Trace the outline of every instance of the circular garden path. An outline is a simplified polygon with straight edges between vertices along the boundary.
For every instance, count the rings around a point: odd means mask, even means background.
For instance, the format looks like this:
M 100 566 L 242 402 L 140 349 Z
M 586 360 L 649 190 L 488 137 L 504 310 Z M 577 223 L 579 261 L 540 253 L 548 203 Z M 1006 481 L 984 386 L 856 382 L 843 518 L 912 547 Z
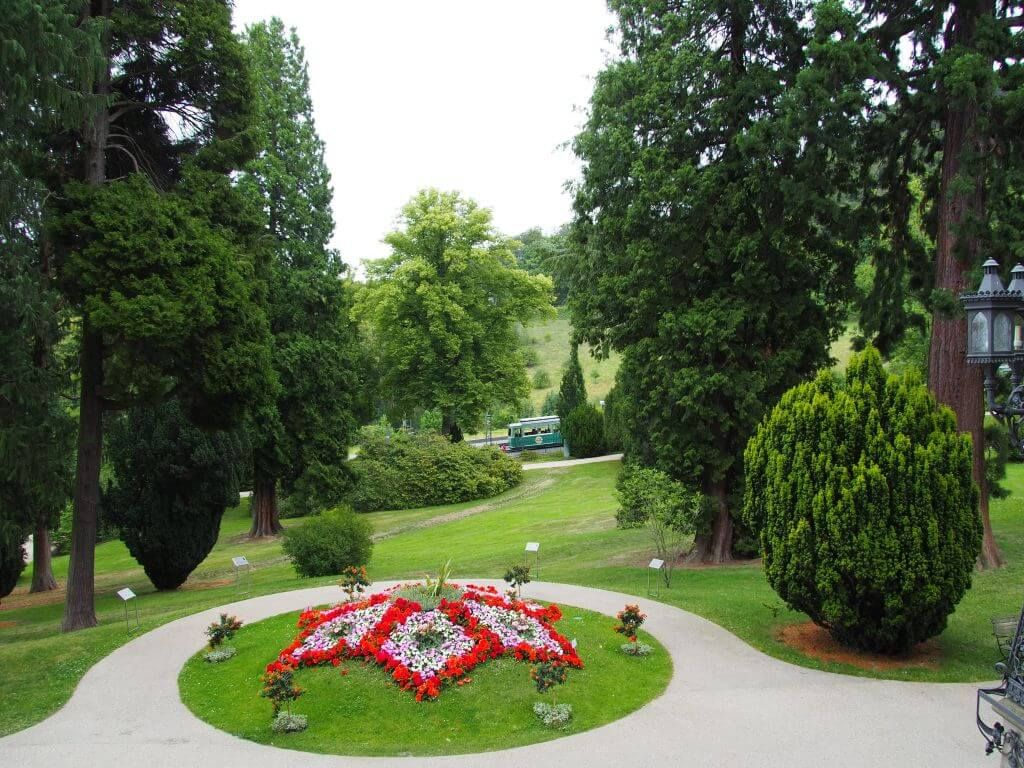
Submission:
M 338 587 L 322 587 L 253 598 L 192 615 L 162 626 L 120 647 L 89 670 L 66 706 L 43 723 L 0 740 L 0 765 L 24 768 L 75 766 L 178 768 L 204 766 L 288 768 L 413 766 L 510 768 L 682 766 L 837 767 L 925 766 L 936 767 L 997 766 L 997 757 L 984 758 L 983 741 L 973 726 L 975 685 L 903 683 L 836 675 L 791 665 L 760 653 L 718 626 L 685 611 L 649 600 L 638 600 L 649 617 L 645 626 L 672 654 L 675 675 L 663 695 L 631 715 L 600 728 L 535 745 L 493 753 L 434 758 L 353 758 L 310 754 L 255 744 L 221 732 L 194 717 L 178 699 L 177 677 L 186 660 L 203 646 L 203 629 L 224 610 L 248 623 L 307 606 L 340 601 Z M 526 591 L 529 597 L 577 606 L 613 616 L 627 602 L 638 602 L 635 596 L 576 586 L 535 582 Z M 40 659 L 40 675 L 46 675 L 46 659 Z M 465 579 L 469 583 L 502 583 Z

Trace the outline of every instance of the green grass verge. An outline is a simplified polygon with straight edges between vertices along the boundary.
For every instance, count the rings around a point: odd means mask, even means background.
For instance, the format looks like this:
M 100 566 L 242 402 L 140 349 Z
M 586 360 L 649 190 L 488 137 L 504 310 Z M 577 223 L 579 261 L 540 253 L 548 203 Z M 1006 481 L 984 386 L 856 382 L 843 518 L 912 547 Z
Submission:
M 501 577 L 507 565 L 522 558 L 525 541 L 541 541 L 540 578 L 615 590 L 647 598 L 645 565 L 654 552 L 645 531 L 618 531 L 614 524 L 614 483 L 619 464 L 613 462 L 527 472 L 522 486 L 494 499 L 445 507 L 370 514 L 375 530 L 394 534 L 377 544 L 369 566 L 372 578 L 420 578 L 451 556 L 458 577 Z M 244 553 L 256 565 L 251 596 L 331 583 L 334 579 L 300 580 L 281 557 L 279 541 L 249 542 L 243 538 L 248 526 L 248 508 L 244 504 L 226 514 L 217 546 L 183 590 L 157 594 L 119 541 L 97 546 L 97 609 L 100 627 L 70 635 L 60 635 L 61 595 L 27 596 L 28 572 L 14 594 L 0 608 L 0 736 L 38 722 L 61 706 L 89 666 L 127 640 L 117 588 L 128 585 L 138 592 L 144 630 L 188 614 L 239 599 L 230 578 L 230 556 Z M 806 621 L 804 616 L 782 609 L 756 563 L 706 569 L 677 569 L 671 589 L 662 591 L 660 600 L 707 617 L 768 654 L 800 665 L 851 674 L 921 681 L 973 681 L 991 679 L 996 653 L 989 618 L 1018 612 L 1024 575 L 1024 465 L 1011 465 L 1008 484 L 1013 496 L 992 502 L 993 529 L 1009 565 L 998 570 L 974 574 L 973 584 L 938 640 L 941 656 L 937 669 L 913 668 L 873 672 L 805 657 L 778 640 L 778 633 L 788 624 Z M 55 559 L 58 580 L 66 573 L 66 558 Z
M 489 661 L 473 670 L 468 685 L 446 687 L 436 701 L 416 702 L 412 693 L 400 690 L 382 668 L 352 660 L 337 668 L 328 666 L 299 670 L 295 682 L 306 691 L 291 710 L 309 717 L 309 728 L 302 733 L 276 734 L 270 728 L 271 704 L 258 696 L 263 668 L 296 636 L 297 611 L 245 626 L 230 642 L 239 653 L 225 663 L 209 664 L 198 653 L 185 665 L 178 680 L 183 701 L 197 716 L 220 729 L 255 742 L 307 751 L 354 755 L 434 755 L 478 752 L 516 747 L 594 728 L 632 712 L 664 691 L 672 674 L 671 660 L 664 648 L 644 632 L 640 637 L 655 648 L 651 657 L 632 658 L 618 650 L 623 638 L 610 630 L 614 619 L 589 611 L 562 605 L 564 615 L 556 629 L 577 641 L 585 669 L 570 670 L 568 682 L 557 690 L 557 702 L 573 705 L 574 719 L 564 732 L 543 727 L 532 711 L 534 701 L 551 701 L 550 694 L 538 695 L 530 678 L 530 665 L 505 658 Z

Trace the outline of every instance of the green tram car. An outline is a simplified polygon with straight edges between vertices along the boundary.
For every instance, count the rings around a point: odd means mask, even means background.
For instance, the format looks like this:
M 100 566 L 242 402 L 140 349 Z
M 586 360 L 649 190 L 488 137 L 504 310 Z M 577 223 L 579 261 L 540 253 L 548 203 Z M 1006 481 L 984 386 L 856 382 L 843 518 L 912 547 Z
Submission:
M 532 450 L 557 447 L 563 444 L 560 428 L 560 421 L 558 416 L 541 416 L 543 417 L 523 418 L 520 422 L 508 424 L 508 451 Z

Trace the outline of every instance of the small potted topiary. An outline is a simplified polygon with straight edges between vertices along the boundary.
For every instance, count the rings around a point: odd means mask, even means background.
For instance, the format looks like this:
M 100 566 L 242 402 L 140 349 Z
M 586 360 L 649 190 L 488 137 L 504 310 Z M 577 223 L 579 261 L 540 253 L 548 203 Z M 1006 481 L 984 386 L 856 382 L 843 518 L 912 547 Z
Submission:
M 297 700 L 305 691 L 294 684 L 294 667 L 279 661 L 269 664 L 261 679 L 263 686 L 259 696 L 270 699 L 273 707 L 272 730 L 281 733 L 304 731 L 308 724 L 307 716 L 291 713 L 291 702 Z
M 503 578 L 510 586 L 507 594 L 510 599 L 521 599 L 521 590 L 523 586 L 531 581 L 530 576 L 530 567 L 526 564 L 518 564 L 509 567 Z
M 622 634 L 628 638 L 629 642 L 622 645 L 621 650 L 625 653 L 635 656 L 645 656 L 650 654 L 652 650 L 650 645 L 638 642 L 637 632 L 646 619 L 646 615 L 640 612 L 638 605 L 627 604 L 623 610 L 618 613 L 616 617 L 621 623 L 613 628 L 615 632 Z
M 339 584 L 347 596 L 347 602 L 354 602 L 365 590 L 372 583 L 368 577 L 365 566 L 349 566 L 343 570 Z
M 242 627 L 243 622 L 236 617 L 221 613 L 218 621 L 210 624 L 206 630 L 208 641 L 209 652 L 205 654 L 204 658 L 207 662 L 214 663 L 225 661 L 236 654 L 236 649 L 231 646 L 223 645 L 225 641 L 233 637 L 236 632 Z
M 538 664 L 531 670 L 531 676 L 539 693 L 543 694 L 550 691 L 552 700 L 550 704 L 543 702 L 535 702 L 533 709 L 535 714 L 547 727 L 560 728 L 567 726 L 572 717 L 572 706 L 566 703 L 558 704 L 556 700 L 556 688 L 567 681 L 567 667 L 560 661 L 546 661 Z

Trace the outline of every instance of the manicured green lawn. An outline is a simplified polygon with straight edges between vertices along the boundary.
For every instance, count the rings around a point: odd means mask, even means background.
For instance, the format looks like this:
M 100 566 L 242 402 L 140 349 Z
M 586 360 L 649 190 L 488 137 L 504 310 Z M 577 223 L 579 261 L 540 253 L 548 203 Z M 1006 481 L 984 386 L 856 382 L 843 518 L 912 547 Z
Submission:
M 294 679 L 305 691 L 291 711 L 309 716 L 310 727 L 302 733 L 279 735 L 270 730 L 271 704 L 258 696 L 263 668 L 296 636 L 297 611 L 246 626 L 229 642 L 239 653 L 225 663 L 209 664 L 198 654 L 184 666 L 179 682 L 183 700 L 195 714 L 216 727 L 252 741 L 302 750 L 355 755 L 421 755 L 478 752 L 519 746 L 593 728 L 626 715 L 663 692 L 671 676 L 671 662 L 665 650 L 644 632 L 640 638 L 655 648 L 652 656 L 636 658 L 620 653 L 621 636 L 612 633 L 610 617 L 563 605 L 563 617 L 555 628 L 576 641 L 585 669 L 570 671 L 567 683 L 557 690 L 557 702 L 572 704 L 575 718 L 565 732 L 545 728 L 531 711 L 534 701 L 551 701 L 550 694 L 538 695 L 530 678 L 530 665 L 504 658 L 487 662 L 472 671 L 468 685 L 446 687 L 437 700 L 417 703 L 412 693 L 400 690 L 381 668 L 352 660 L 337 668 L 329 666 L 300 670 Z
M 451 556 L 457 577 L 500 577 L 507 565 L 522 558 L 525 541 L 541 541 L 540 578 L 617 590 L 646 598 L 645 564 L 653 552 L 644 530 L 620 531 L 614 527 L 614 484 L 618 463 L 580 465 L 570 469 L 540 469 L 527 473 L 524 485 L 496 499 L 438 508 L 371 514 L 376 531 L 395 533 L 377 544 L 369 566 L 372 578 L 420 578 Z M 242 537 L 248 526 L 248 508 L 244 505 L 227 513 L 217 547 L 183 590 L 156 594 L 118 541 L 97 547 L 99 628 L 64 636 L 58 631 L 62 608 L 59 595 L 26 596 L 29 574 L 0 610 L 0 734 L 16 731 L 40 720 L 63 704 L 87 668 L 126 640 L 121 605 L 114 592 L 126 584 L 139 593 L 144 630 L 193 612 L 238 600 L 230 574 L 230 556 L 245 553 L 258 567 L 253 577 L 252 596 L 327 583 L 333 579 L 300 580 L 281 557 L 279 542 L 248 543 Z M 825 664 L 803 656 L 776 639 L 784 625 L 806 621 L 805 617 L 782 609 L 756 563 L 717 568 L 676 569 L 672 588 L 661 592 L 661 600 L 707 617 L 772 656 L 808 666 L 852 674 L 924 681 L 962 681 L 991 679 L 996 654 L 988 619 L 1020 610 L 1024 576 L 1024 466 L 1010 467 L 1011 498 L 993 503 L 993 526 L 1009 565 L 997 571 L 975 574 L 974 584 L 938 640 L 942 655 L 939 667 L 870 672 L 838 664 Z M 55 560 L 59 580 L 66 571 L 66 558 Z

